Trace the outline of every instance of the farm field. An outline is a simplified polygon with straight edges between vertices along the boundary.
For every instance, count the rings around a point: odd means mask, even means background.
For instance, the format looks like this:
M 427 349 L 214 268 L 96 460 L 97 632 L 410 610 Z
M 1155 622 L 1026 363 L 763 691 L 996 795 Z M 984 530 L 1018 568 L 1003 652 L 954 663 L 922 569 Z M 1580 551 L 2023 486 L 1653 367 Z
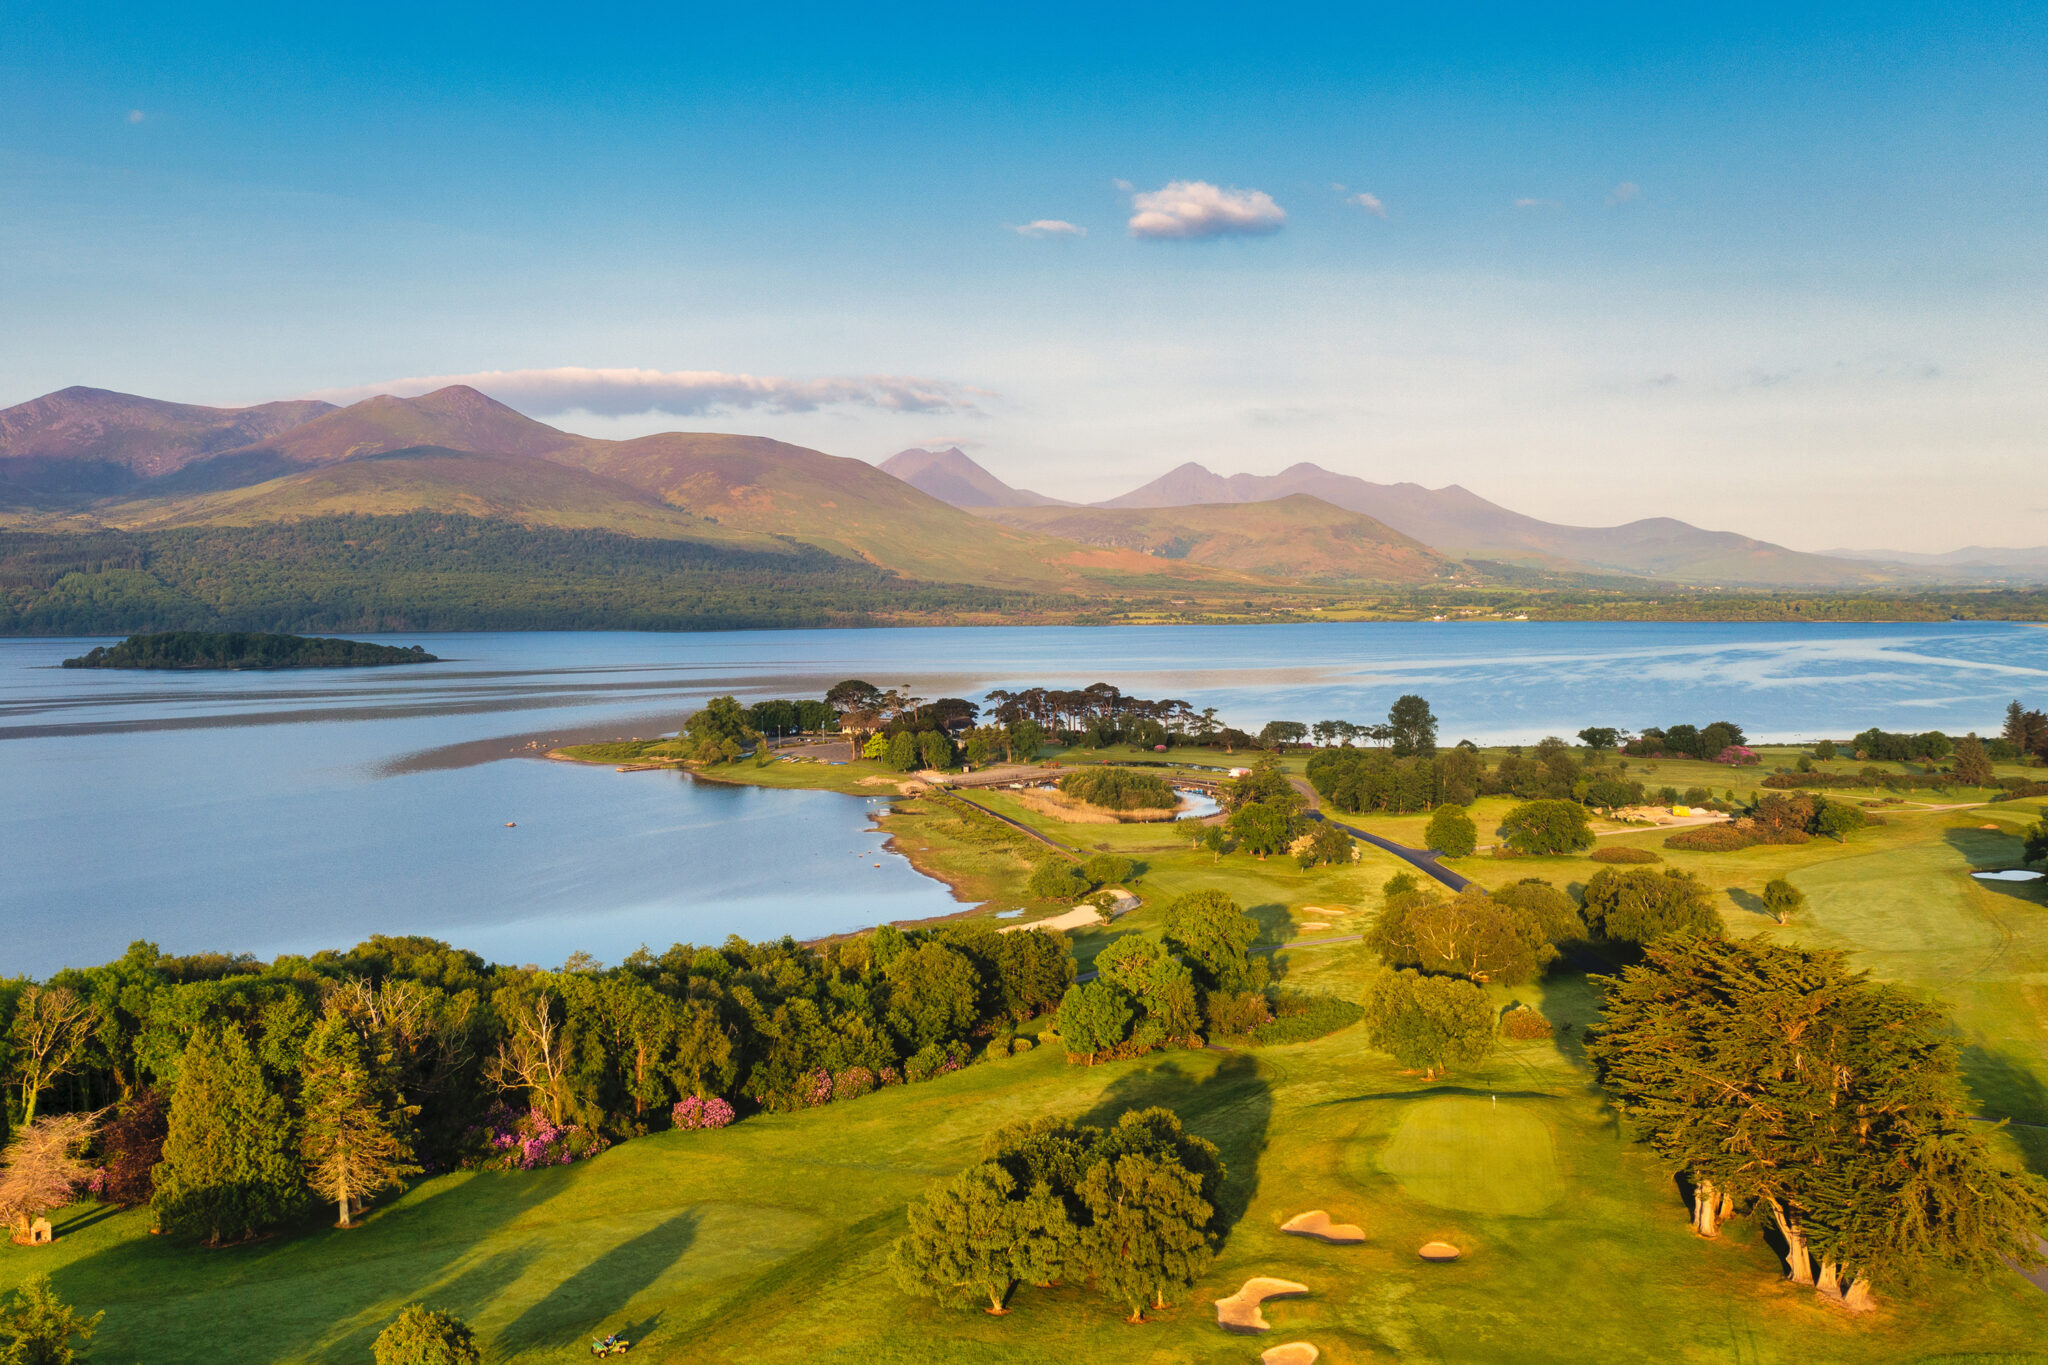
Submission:
M 65 1213 L 54 1248 L 0 1250 L 0 1288 L 45 1269 L 67 1301 L 107 1314 L 95 1362 L 363 1361 L 381 1324 L 418 1297 L 474 1322 L 496 1362 L 566 1361 L 587 1355 L 589 1337 L 618 1330 L 649 1360 L 850 1361 L 1248 1361 L 1277 1341 L 1313 1340 L 1328 1360 L 1924 1361 L 1970 1355 L 2025 1360 L 2048 1339 L 2048 1296 L 2014 1273 L 1971 1284 L 1950 1276 L 1880 1293 L 1880 1311 L 1859 1321 L 1780 1281 L 1780 1263 L 1751 1221 L 1734 1220 L 1716 1243 L 1692 1236 L 1677 1186 L 1647 1150 L 1626 1140 L 1583 1066 L 1577 1043 L 1596 1006 L 1584 976 L 1564 973 L 1536 986 L 1490 989 L 1497 1005 L 1534 1004 L 1562 1027 L 1556 1040 L 1504 1044 L 1483 1066 L 1428 1085 L 1366 1047 L 1358 1026 L 1308 1043 L 1069 1066 L 1054 1047 L 798 1114 L 756 1116 L 722 1132 L 662 1134 L 625 1143 L 586 1164 L 528 1174 L 450 1174 L 424 1180 L 350 1233 L 323 1228 L 213 1252 L 148 1237 L 144 1214 L 78 1205 Z M 1664 851 L 1655 831 L 1619 835 L 1708 880 L 1730 933 L 1846 950 L 1857 964 L 1941 999 L 1955 1009 L 1972 1096 L 2014 1159 L 2048 1172 L 2048 916 L 2039 888 L 1972 881 L 1972 867 L 2010 866 L 2040 801 L 1901 814 L 1850 839 L 1713 854 Z M 907 1201 L 976 1157 L 981 1134 L 1014 1118 L 1057 1113 L 1096 1122 L 1148 1104 L 1166 1104 L 1223 1150 L 1232 1233 L 1194 1296 L 1137 1327 L 1085 1287 L 1019 1288 L 1007 1317 L 942 1309 L 898 1292 L 885 1267 Z M 1081 852 L 1112 850 L 1137 858 L 1143 908 L 1075 940 L 1083 965 L 1115 934 L 1158 931 L 1158 908 L 1184 889 L 1224 889 L 1258 919 L 1282 987 L 1361 998 L 1378 968 L 1357 942 L 1286 946 L 1360 932 L 1398 862 L 1375 851 L 1350 868 L 1301 871 L 1288 858 L 1212 857 L 1161 826 L 1058 824 L 1000 792 L 978 798 Z M 978 848 L 945 830 L 957 815 L 929 799 L 902 802 L 884 824 L 898 840 L 924 839 L 1015 903 L 1035 855 L 1001 842 Z M 1221 1332 L 1207 1303 L 1259 1274 L 1307 1283 L 1311 1295 L 1268 1305 L 1274 1333 L 1256 1342 Z M 1455 865 L 1487 886 L 1535 875 L 1569 886 L 1595 870 L 1585 858 L 1476 858 Z M 1362 1247 L 1326 1246 L 1278 1233 L 1280 1222 L 1314 1207 L 1366 1229 Z M 1787 876 L 1810 896 L 1807 912 L 1784 928 L 1762 914 L 1754 893 L 1772 876 Z M 1461 1247 L 1459 1262 L 1428 1265 L 1414 1251 L 1434 1239 Z

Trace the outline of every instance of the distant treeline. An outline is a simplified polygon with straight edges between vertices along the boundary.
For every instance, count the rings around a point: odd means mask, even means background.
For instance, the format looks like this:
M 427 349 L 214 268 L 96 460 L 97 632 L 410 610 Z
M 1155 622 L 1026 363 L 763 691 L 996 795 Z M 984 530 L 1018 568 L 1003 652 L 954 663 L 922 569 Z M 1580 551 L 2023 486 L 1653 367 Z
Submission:
M 421 646 L 399 647 L 347 640 L 264 633 L 180 631 L 133 635 L 113 647 L 95 647 L 85 655 L 63 660 L 64 668 L 155 669 L 164 670 L 382 666 L 439 662 Z
M 637 538 L 609 531 L 536 528 L 452 514 L 414 513 L 396 516 L 339 516 L 260 526 L 82 533 L 0 531 L 0 635 L 69 635 L 189 630 L 340 631 L 607 629 L 688 630 L 862 625 L 909 616 L 1026 614 L 1071 603 L 959 585 L 920 583 L 792 541 L 786 552 L 740 549 L 704 542 Z

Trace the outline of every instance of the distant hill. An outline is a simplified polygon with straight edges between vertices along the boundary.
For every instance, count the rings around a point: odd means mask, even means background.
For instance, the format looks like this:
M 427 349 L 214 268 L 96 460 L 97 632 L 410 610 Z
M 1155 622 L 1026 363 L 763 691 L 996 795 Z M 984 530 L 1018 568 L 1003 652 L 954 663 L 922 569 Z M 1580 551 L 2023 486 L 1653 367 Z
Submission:
M 0 412 L 0 500 L 25 501 L 115 495 L 221 453 L 246 447 L 335 410 L 334 405 L 314 400 L 279 402 L 243 408 L 220 408 L 168 402 L 93 388 L 72 386 Z
M 1455 484 L 1432 490 L 1413 483 L 1378 484 L 1302 462 L 1272 476 L 1220 476 L 1191 462 L 1129 493 L 1096 506 L 1108 508 L 1153 508 L 1197 504 L 1258 502 L 1303 493 L 1375 519 L 1449 556 L 1635 575 L 1699 584 L 1851 586 L 1895 583 L 1909 575 L 1894 567 L 1807 554 L 1731 533 L 1704 530 L 1670 518 L 1654 518 L 1602 529 L 1548 523 L 1501 507 Z
M 87 506 L 98 525 L 139 529 L 249 525 L 341 515 L 396 515 L 430 512 L 503 519 L 526 526 L 617 531 L 634 536 L 693 539 L 771 552 L 799 543 L 912 579 L 1037 592 L 1090 592 L 1105 580 L 1135 573 L 1196 587 L 1241 579 L 1200 565 L 1163 566 L 1142 552 L 1073 544 L 1014 528 L 997 528 L 868 464 L 760 437 L 706 433 L 667 433 L 622 442 L 583 437 L 537 422 L 469 387 L 453 386 L 411 399 L 380 395 L 340 409 L 327 404 L 268 405 L 279 411 L 195 409 L 91 391 L 93 410 L 130 411 L 150 417 L 158 475 L 127 472 L 110 487 L 64 490 L 0 484 L 0 500 L 28 510 Z M 80 425 L 48 416 L 54 395 L 0 414 L 24 433 L 52 432 Z M 98 467 L 108 442 L 43 438 L 51 463 Z M 269 426 L 302 412 L 311 416 L 244 445 L 222 448 L 225 435 Z
M 1154 509 L 1123 509 L 1055 507 L 984 509 L 982 516 L 1076 542 L 1139 550 L 1154 556 L 1292 581 L 1415 583 L 1450 577 L 1457 567 L 1441 554 L 1369 517 L 1340 508 L 1318 498 L 1298 494 L 1267 502 L 1195 505 Z
M 1969 546 L 1957 550 L 1934 554 L 1884 550 L 1835 549 L 1826 552 L 1829 556 L 1844 559 L 1909 565 L 1950 580 L 1992 578 L 2030 582 L 2048 581 L 2048 547 L 2020 548 Z
M 913 448 L 902 451 L 879 464 L 882 470 L 940 500 L 960 508 L 994 508 L 1075 505 L 1031 491 L 1013 488 L 998 479 L 956 447 L 941 451 Z

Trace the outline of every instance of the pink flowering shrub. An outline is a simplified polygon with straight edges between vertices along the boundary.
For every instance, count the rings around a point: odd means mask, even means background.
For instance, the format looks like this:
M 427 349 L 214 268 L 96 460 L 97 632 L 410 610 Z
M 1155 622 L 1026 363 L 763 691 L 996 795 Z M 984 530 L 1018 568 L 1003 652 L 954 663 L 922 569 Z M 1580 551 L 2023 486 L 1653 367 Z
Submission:
M 599 1154 L 610 1144 L 602 1135 L 578 1125 L 556 1125 L 535 1109 L 515 1113 L 502 1103 L 495 1105 L 482 1124 L 469 1129 L 469 1136 L 481 1154 L 470 1163 L 483 1169 L 532 1170 L 551 1165 L 564 1165 Z
M 1742 745 L 1730 745 L 1722 750 L 1713 761 L 1732 766 L 1746 766 L 1758 764 L 1761 758 L 1752 750 Z
M 735 1112 L 731 1104 L 722 1098 L 714 1097 L 707 1099 L 688 1095 L 672 1107 L 672 1121 L 675 1128 L 681 1130 L 715 1129 L 727 1126 L 734 1121 Z
M 855 1066 L 834 1076 L 831 1097 L 835 1100 L 844 1100 L 857 1098 L 870 1092 L 876 1088 L 876 1078 L 873 1072 L 862 1066 Z

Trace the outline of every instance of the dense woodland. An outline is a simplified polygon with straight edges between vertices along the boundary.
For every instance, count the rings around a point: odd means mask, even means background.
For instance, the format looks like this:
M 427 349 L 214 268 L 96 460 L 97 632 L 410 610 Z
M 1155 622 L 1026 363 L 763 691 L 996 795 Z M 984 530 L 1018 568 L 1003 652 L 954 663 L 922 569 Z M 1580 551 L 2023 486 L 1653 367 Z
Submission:
M 536 528 L 451 514 L 418 513 L 396 516 L 337 516 L 258 526 L 70 534 L 0 530 L 0 635 L 75 635 L 181 630 L 320 631 L 627 629 L 692 630 L 870 624 L 881 615 L 1027 612 L 1044 604 L 1036 598 L 963 586 L 919 583 L 794 542 L 782 553 L 736 549 L 709 542 L 638 538 L 607 531 Z
M 1700 591 L 1630 581 L 1533 574 L 1499 565 L 1474 566 L 1485 575 L 1524 587 L 1351 591 L 1294 586 L 1254 589 L 1244 598 L 1189 601 L 1185 585 L 1109 584 L 1088 599 L 914 581 L 792 540 L 786 553 L 736 549 L 713 542 L 641 538 L 608 531 L 545 528 L 447 513 L 418 512 L 391 516 L 344 515 L 246 527 L 202 527 L 133 532 L 0 530 L 0 635 L 83 635 L 178 630 L 321 631 L 778 628 L 949 620 L 1316 620 L 1332 613 L 1411 619 L 1448 613 L 1533 613 L 1553 619 L 1692 620 L 2039 620 L 2048 616 L 2048 591 L 2032 589 L 1943 590 L 1864 595 Z

